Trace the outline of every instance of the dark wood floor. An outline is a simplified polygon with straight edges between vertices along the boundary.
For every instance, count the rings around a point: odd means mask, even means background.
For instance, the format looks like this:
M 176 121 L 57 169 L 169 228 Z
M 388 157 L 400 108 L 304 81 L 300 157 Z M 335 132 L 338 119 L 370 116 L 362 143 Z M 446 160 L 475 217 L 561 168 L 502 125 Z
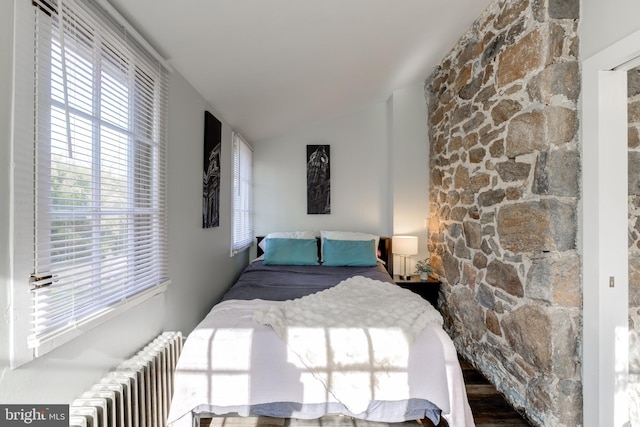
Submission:
M 467 395 L 474 418 L 477 427 L 509 426 L 510 427 L 527 426 L 531 425 L 516 411 L 510 406 L 504 398 L 486 378 L 476 370 L 467 362 L 461 359 L 460 361 L 466 386 Z
M 468 400 L 473 414 L 476 427 L 509 427 L 532 426 L 521 415 L 510 406 L 504 398 L 487 379 L 467 362 L 461 359 L 461 365 L 465 382 Z M 435 427 L 429 420 L 398 423 L 381 423 L 358 420 L 348 417 L 326 416 L 319 419 L 313 420 L 281 419 L 265 417 L 216 417 L 208 419 L 201 419 L 200 427 Z M 447 423 L 443 419 L 437 427 L 446 427 Z

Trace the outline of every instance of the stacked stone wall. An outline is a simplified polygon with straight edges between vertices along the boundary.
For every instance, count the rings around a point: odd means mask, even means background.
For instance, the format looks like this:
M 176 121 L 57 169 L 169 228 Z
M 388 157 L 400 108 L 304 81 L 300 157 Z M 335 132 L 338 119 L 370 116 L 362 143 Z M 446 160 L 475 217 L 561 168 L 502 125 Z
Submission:
M 579 0 L 495 0 L 436 69 L 426 83 L 430 145 L 430 193 L 429 248 L 434 266 L 443 279 L 440 307 L 458 350 L 492 381 L 516 408 L 521 409 L 534 424 L 548 426 L 577 426 L 582 424 L 582 389 L 580 360 L 582 299 L 580 259 L 576 248 L 580 175 L 577 104 L 580 91 L 577 32 Z
M 628 161 L 628 204 L 629 226 L 629 365 L 629 375 L 630 419 L 632 427 L 640 425 L 640 69 L 633 69 L 628 72 Z

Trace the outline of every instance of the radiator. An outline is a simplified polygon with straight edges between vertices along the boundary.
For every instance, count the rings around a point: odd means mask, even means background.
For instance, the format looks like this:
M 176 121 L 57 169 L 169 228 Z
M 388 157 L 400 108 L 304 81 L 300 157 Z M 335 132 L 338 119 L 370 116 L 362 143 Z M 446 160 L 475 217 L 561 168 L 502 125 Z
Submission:
M 104 377 L 78 398 L 71 403 L 69 413 L 70 427 L 165 427 L 172 395 L 174 372 L 178 357 L 182 348 L 182 336 L 180 332 L 165 332 L 157 337 L 134 356 L 124 362 Z

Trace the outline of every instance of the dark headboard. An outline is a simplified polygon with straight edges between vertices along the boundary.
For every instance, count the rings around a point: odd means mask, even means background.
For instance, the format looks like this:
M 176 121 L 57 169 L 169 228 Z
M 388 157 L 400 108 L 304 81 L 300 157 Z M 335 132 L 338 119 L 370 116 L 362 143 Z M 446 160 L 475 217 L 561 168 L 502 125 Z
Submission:
M 393 269 L 393 256 L 391 248 L 392 239 L 388 237 L 380 237 L 379 241 L 378 250 L 378 258 L 385 262 L 385 266 L 388 272 L 392 275 Z M 257 256 L 261 256 L 264 253 L 261 247 L 257 244 Z M 259 244 L 263 240 L 265 236 L 256 236 L 256 243 Z M 317 238 L 318 252 L 320 254 L 320 238 Z

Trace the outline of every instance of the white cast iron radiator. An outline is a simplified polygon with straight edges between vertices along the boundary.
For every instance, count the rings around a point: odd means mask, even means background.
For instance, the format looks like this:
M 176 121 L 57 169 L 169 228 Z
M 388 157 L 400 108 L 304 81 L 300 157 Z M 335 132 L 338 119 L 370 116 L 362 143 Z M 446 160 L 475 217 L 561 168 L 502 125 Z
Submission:
M 134 356 L 124 362 L 104 377 L 88 391 L 70 405 L 70 427 L 165 427 L 173 390 L 174 371 L 183 343 L 181 332 L 165 332 L 157 337 Z

